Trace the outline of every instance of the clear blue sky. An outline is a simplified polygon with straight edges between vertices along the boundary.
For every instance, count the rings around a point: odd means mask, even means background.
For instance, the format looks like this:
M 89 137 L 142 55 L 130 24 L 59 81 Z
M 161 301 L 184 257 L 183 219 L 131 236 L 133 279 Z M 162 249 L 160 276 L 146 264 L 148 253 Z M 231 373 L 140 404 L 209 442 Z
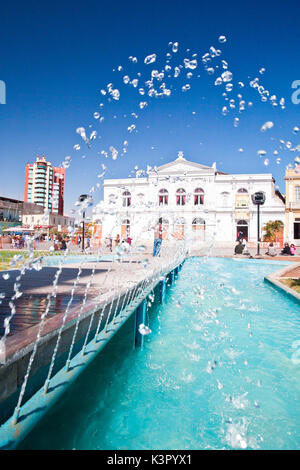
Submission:
M 300 143 L 300 134 L 292 134 L 292 128 L 300 125 L 300 106 L 291 103 L 291 83 L 300 78 L 300 44 L 299 23 L 300 7 L 298 1 L 216 1 L 212 2 L 192 1 L 90 1 L 81 2 L 67 1 L 30 1 L 24 2 L 17 1 L 1 7 L 0 32 L 0 79 L 5 81 L 7 88 L 7 105 L 0 105 L 0 195 L 23 199 L 25 163 L 34 161 L 36 154 L 44 154 L 55 165 L 59 165 L 67 155 L 72 156 L 71 166 L 66 173 L 66 212 L 70 210 L 79 194 L 87 192 L 96 182 L 103 162 L 108 168 L 106 178 L 127 177 L 134 166 L 159 165 L 175 159 L 179 150 L 183 151 L 186 158 L 206 165 L 216 161 L 218 169 L 231 173 L 251 173 L 272 172 L 283 193 L 283 177 L 286 164 L 293 161 L 296 154 L 279 148 L 279 139 L 290 140 L 294 146 Z M 139 95 L 134 87 L 122 84 L 124 74 L 145 81 L 153 68 L 160 71 L 166 63 L 166 53 L 171 51 L 169 41 L 179 42 L 179 52 L 172 55 L 170 66 L 183 64 L 183 59 L 198 53 L 198 68 L 194 70 L 182 69 L 179 78 L 166 78 L 167 87 L 171 86 L 171 97 L 155 98 Z M 240 114 L 234 109 L 225 117 L 220 111 L 226 103 L 222 94 L 225 86 L 215 86 L 214 81 L 220 73 L 220 68 L 210 77 L 205 70 L 200 58 L 212 46 L 222 49 L 222 54 L 216 63 L 226 60 L 233 75 L 234 90 L 227 95 L 234 99 L 239 92 L 246 101 L 253 101 L 253 107 Z M 270 103 L 262 103 L 256 91 L 249 87 L 249 78 L 258 77 L 265 88 L 286 100 L 286 109 L 273 108 Z M 89 150 L 75 131 L 80 125 L 91 131 L 96 129 L 99 135 Z M 112 145 L 121 152 L 123 140 L 128 140 L 128 153 L 115 159 L 106 159 L 98 153 Z M 110 82 L 121 91 L 120 100 L 109 103 L 99 92 Z M 270 163 L 267 168 L 256 154 L 259 149 L 267 150 Z M 150 65 L 144 65 L 144 57 L 152 53 L 158 54 L 156 62 Z M 264 133 L 259 130 L 264 121 L 274 121 L 274 127 Z M 106 118 L 102 124 L 92 116 L 96 110 Z M 276 164 L 272 152 L 279 149 L 280 165 Z M 139 101 L 147 101 L 149 106 L 141 111 L 138 106 Z M 129 133 L 126 127 L 135 123 L 137 132 Z M 181 87 L 189 82 L 192 88 L 183 94 Z M 220 35 L 228 37 L 225 45 L 217 42 Z M 239 127 L 233 127 L 233 117 L 240 117 Z M 130 63 L 128 56 L 138 57 L 138 64 Z M 82 151 L 74 151 L 73 145 L 81 142 Z M 237 87 L 238 80 L 245 83 L 243 90 Z M 185 76 L 190 71 L 194 76 L 188 80 Z M 121 73 L 116 70 L 120 64 L 124 68 Z M 132 111 L 139 115 L 136 120 L 131 115 Z M 266 70 L 262 76 L 259 71 L 263 66 Z

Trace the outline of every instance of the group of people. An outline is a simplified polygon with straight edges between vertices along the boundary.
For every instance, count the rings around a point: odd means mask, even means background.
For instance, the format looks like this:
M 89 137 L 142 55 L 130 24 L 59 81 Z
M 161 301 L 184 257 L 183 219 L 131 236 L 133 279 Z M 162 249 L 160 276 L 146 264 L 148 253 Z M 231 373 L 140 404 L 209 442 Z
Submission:
M 67 248 L 66 240 L 59 234 L 58 234 L 56 238 L 54 240 L 54 251 L 65 251 Z
M 243 254 L 244 255 L 250 255 L 251 257 L 249 250 L 248 250 L 245 238 L 242 238 L 236 241 L 239 241 L 235 247 L 234 254 L 237 255 Z M 295 254 L 296 248 L 294 244 L 289 245 L 288 243 L 285 243 L 280 255 L 290 256 L 294 256 Z M 273 242 L 270 242 L 268 248 L 268 249 L 265 253 L 265 255 L 272 256 L 277 256 L 277 253 Z
M 285 243 L 282 252 L 281 250 L 281 255 L 290 256 L 294 256 L 295 254 L 296 249 L 294 244 L 289 245 L 288 243 Z
M 120 235 L 118 234 L 117 234 L 114 240 L 115 246 L 116 248 L 123 243 L 125 243 L 125 242 L 129 245 L 133 244 L 132 243 L 132 239 L 129 235 L 129 234 L 125 237 L 121 239 Z M 106 246 L 112 253 L 113 249 L 113 238 L 110 236 L 106 238 L 105 243 Z
M 280 255 L 289 256 L 294 256 L 295 254 L 296 249 L 294 244 L 289 245 L 288 243 L 285 243 L 283 248 L 280 253 Z M 273 242 L 270 242 L 267 252 L 264 254 L 271 256 L 275 256 L 277 255 L 276 250 L 274 246 Z
M 12 249 L 18 248 L 21 249 L 25 247 L 26 243 L 26 239 L 24 235 L 16 235 L 11 237 L 11 241 Z
M 247 243 L 245 238 L 240 238 L 242 239 L 239 239 L 237 244 L 235 247 L 234 254 L 236 255 L 241 254 L 251 256 L 249 251 L 247 247 Z

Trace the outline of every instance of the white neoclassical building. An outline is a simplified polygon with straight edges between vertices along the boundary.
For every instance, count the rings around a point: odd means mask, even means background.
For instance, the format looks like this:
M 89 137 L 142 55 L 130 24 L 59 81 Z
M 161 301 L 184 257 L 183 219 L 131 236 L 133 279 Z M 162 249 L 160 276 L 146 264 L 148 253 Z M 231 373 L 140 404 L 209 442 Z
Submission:
M 163 223 L 163 238 L 168 239 L 181 238 L 190 236 L 205 240 L 212 238 L 219 242 L 234 242 L 240 230 L 249 242 L 257 240 L 257 207 L 252 204 L 251 195 L 258 191 L 265 191 L 266 201 L 261 208 L 261 227 L 270 220 L 285 220 L 285 206 L 283 197 L 275 188 L 274 179 L 270 173 L 262 174 L 227 174 L 217 170 L 214 163 L 211 167 L 186 160 L 183 156 L 179 156 L 176 160 L 147 171 L 146 177 L 119 179 L 108 179 L 104 181 L 104 199 L 94 208 L 93 219 L 95 223 L 95 237 L 101 239 L 119 234 L 121 238 L 129 235 L 135 240 L 153 239 L 153 227 L 161 216 Z

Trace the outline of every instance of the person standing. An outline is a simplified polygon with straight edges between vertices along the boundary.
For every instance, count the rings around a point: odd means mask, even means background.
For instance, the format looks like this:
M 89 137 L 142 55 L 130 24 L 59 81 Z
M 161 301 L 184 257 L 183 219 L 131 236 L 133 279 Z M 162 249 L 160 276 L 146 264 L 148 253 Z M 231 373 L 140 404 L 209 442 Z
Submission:
M 239 231 L 237 235 L 237 240 L 235 241 L 240 241 L 241 240 L 243 236 L 243 232 L 241 231 Z
M 154 229 L 154 241 L 153 252 L 153 256 L 159 256 L 162 242 L 162 218 L 159 218 L 158 223 Z

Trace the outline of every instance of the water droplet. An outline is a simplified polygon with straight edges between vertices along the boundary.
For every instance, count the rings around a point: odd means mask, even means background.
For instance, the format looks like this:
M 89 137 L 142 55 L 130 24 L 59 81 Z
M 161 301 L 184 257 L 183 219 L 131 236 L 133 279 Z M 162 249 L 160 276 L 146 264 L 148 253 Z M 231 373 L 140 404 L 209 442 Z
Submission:
M 224 43 L 228 40 L 227 39 L 224 35 L 220 35 L 222 36 L 219 36 L 218 40 L 220 43 Z
M 109 149 L 112 155 L 112 159 L 115 160 L 116 160 L 118 155 L 118 151 L 112 146 L 110 146 Z
M 225 105 L 222 109 L 222 113 L 224 116 L 228 114 L 228 112 L 229 112 L 227 107 Z
M 136 127 L 135 123 L 134 125 L 133 123 L 132 125 L 127 128 L 127 129 L 130 133 L 133 132 L 133 131 Z
M 174 78 L 178 77 L 180 73 L 180 68 L 179 67 L 175 67 L 174 70 Z
M 274 125 L 275 124 L 271 121 L 268 121 L 266 122 L 262 125 L 260 130 L 263 132 L 264 132 L 269 129 L 271 129 Z
M 156 54 L 152 54 L 147 56 L 146 56 L 144 60 L 145 65 L 146 64 L 150 64 L 155 62 L 156 60 Z
M 178 51 L 178 42 L 174 42 L 172 46 L 172 51 L 173 53 L 177 53 Z
M 221 76 L 224 82 L 230 82 L 232 80 L 233 76 L 231 72 L 230 71 L 226 71 L 222 73 Z
M 191 60 L 187 59 L 184 59 L 184 62 L 185 68 L 194 69 L 198 68 L 197 67 L 197 60 L 195 59 Z
M 139 325 L 139 333 L 144 336 L 144 335 L 148 335 L 152 332 L 150 328 L 142 323 L 142 324 Z

